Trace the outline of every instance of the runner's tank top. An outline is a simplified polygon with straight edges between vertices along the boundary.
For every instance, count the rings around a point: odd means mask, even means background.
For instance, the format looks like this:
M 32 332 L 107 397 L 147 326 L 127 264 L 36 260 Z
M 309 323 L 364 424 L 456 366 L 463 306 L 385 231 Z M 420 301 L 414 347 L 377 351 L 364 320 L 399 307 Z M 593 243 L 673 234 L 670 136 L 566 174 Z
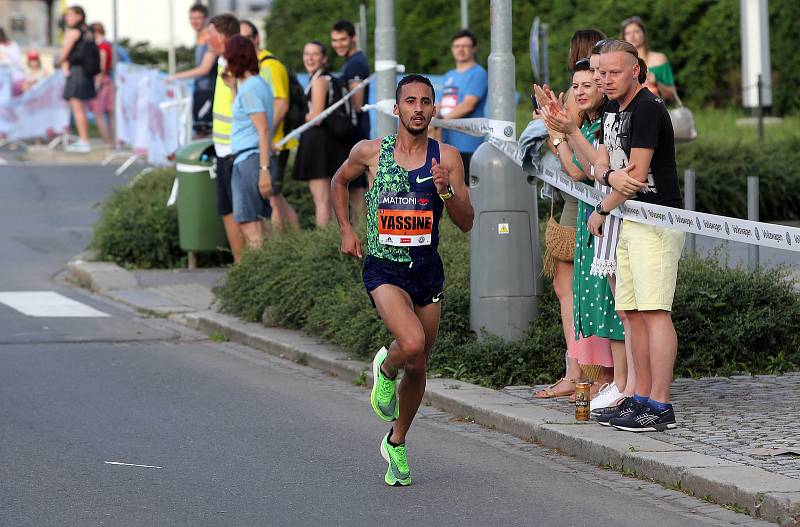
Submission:
M 439 235 L 438 228 L 444 205 L 432 180 L 431 170 L 432 158 L 441 161 L 438 141 L 429 138 L 425 165 L 419 168 L 408 171 L 396 163 L 394 156 L 396 135 L 389 135 L 382 140 L 375 179 L 372 188 L 366 193 L 367 213 L 367 247 L 369 255 L 403 263 L 424 260 L 436 255 Z

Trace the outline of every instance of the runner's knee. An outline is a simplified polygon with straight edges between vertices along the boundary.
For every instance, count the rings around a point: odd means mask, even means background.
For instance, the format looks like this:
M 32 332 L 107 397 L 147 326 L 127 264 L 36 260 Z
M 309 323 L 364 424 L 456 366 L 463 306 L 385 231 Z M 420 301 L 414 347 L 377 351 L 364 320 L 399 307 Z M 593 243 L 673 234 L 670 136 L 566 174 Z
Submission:
M 398 344 L 406 356 L 407 360 L 409 363 L 413 362 L 419 358 L 425 359 L 425 335 L 420 331 L 418 334 L 407 335 L 397 339 Z

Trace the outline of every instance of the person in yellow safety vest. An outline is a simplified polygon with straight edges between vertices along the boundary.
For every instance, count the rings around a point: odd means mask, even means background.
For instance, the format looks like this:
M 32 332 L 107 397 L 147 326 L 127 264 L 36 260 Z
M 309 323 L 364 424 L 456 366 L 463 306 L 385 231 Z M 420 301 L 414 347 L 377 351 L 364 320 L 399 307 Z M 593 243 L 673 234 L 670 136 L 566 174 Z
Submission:
M 252 22 L 242 20 L 240 24 L 240 34 L 252 41 L 258 54 L 261 75 L 271 87 L 273 94 L 273 144 L 279 142 L 284 136 L 283 120 L 289 108 L 289 76 L 285 66 L 267 50 L 260 50 L 260 41 L 258 29 Z M 282 226 L 286 221 L 291 227 L 299 228 L 299 220 L 297 214 L 288 202 L 282 192 L 282 187 L 290 150 L 298 146 L 298 141 L 294 138 L 279 150 L 273 150 L 272 168 L 271 172 L 273 194 L 270 198 L 270 204 L 272 209 L 271 220 L 273 227 Z
M 222 218 L 228 240 L 235 262 L 240 261 L 244 242 L 244 238 L 238 223 L 234 220 L 231 182 L 234 156 L 231 151 L 231 137 L 234 94 L 224 81 L 222 76 L 227 73 L 225 61 L 222 57 L 227 40 L 239 34 L 239 20 L 230 13 L 215 15 L 208 23 L 208 38 L 209 48 L 218 55 L 217 73 L 212 110 L 212 137 L 217 158 L 216 184 L 217 192 L 217 210 Z

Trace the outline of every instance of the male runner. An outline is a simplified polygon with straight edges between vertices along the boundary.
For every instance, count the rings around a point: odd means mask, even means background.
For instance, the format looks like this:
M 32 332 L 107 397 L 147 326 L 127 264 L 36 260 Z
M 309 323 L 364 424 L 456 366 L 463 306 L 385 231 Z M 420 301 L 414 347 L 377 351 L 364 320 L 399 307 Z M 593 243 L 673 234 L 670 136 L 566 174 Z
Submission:
M 406 436 L 424 394 L 428 357 L 437 335 L 445 273 L 438 252 L 438 224 L 445 207 L 454 223 L 465 233 L 471 229 L 474 215 L 463 176 L 463 166 L 459 152 L 454 148 L 428 138 L 428 127 L 434 113 L 434 89 L 429 80 L 421 75 L 408 75 L 398 83 L 394 112 L 401 122 L 397 134 L 360 142 L 353 147 L 348 158 L 338 170 L 331 183 L 334 209 L 341 231 L 341 252 L 362 258 L 362 246 L 349 220 L 348 184 L 365 171 L 369 173 L 370 189 L 367 193 L 367 256 L 364 261 L 363 274 L 365 286 L 383 321 L 395 338 L 388 348 L 381 348 L 373 359 L 373 385 L 370 404 L 382 421 L 394 421 L 394 425 L 381 441 L 380 451 L 388 465 L 384 481 L 391 486 L 411 485 L 411 479 L 406 453 Z M 396 380 L 400 368 L 405 372 L 398 388 Z

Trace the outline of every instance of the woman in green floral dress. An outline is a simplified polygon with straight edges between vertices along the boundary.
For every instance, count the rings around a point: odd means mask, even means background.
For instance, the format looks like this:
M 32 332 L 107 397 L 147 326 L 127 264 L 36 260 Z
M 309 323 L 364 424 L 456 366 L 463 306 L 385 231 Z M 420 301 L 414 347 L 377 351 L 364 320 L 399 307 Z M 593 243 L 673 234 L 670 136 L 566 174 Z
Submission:
M 609 387 L 617 394 L 615 378 L 620 377 L 620 384 L 624 386 L 626 371 L 626 361 L 623 326 L 614 308 L 614 299 L 608 276 L 592 274 L 595 238 L 588 232 L 586 222 L 594 207 L 580 200 L 574 259 L 573 294 L 574 316 L 574 330 L 576 338 L 596 337 L 609 340 L 610 346 L 591 346 L 592 354 L 581 362 L 597 364 L 606 368 L 599 380 L 611 383 Z M 597 145 L 601 131 L 602 112 L 607 100 L 593 78 L 588 58 L 577 63 L 572 88 L 578 106 L 583 113 L 582 134 L 591 144 Z M 568 144 L 559 148 L 559 154 L 564 168 L 568 173 L 575 172 L 576 167 L 587 176 L 592 177 L 591 166 L 586 171 Z M 592 395 L 602 388 L 598 382 Z M 611 367 L 615 370 L 612 380 Z

